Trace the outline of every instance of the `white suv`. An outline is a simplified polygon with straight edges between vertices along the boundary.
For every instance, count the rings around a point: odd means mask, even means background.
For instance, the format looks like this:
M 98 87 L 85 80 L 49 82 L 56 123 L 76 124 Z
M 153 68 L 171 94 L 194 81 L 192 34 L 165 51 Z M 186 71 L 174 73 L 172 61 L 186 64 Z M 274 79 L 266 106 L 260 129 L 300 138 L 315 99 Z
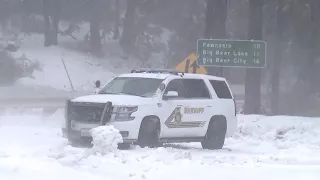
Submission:
M 93 95 L 78 97 L 67 102 L 66 113 L 66 122 L 63 131 L 65 136 L 72 143 L 87 140 L 92 140 L 90 133 L 90 129 L 103 125 L 112 125 L 120 131 L 124 141 L 123 145 L 127 145 L 135 143 L 141 146 L 157 147 L 163 143 L 186 142 L 201 142 L 203 148 L 208 149 L 221 149 L 224 144 L 225 138 L 233 135 L 236 130 L 237 125 L 236 110 L 236 105 L 229 86 L 224 78 L 206 75 L 192 74 L 168 70 L 146 70 L 140 69 L 134 70 L 128 74 L 123 74 L 115 77 L 105 85 L 101 89 L 97 94 Z

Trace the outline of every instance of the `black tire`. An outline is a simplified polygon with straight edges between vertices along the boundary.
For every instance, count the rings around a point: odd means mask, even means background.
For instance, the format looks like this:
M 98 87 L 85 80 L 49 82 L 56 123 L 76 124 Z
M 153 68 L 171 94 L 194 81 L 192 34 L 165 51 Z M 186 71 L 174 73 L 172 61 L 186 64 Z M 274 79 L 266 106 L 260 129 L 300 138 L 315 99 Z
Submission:
M 84 141 L 80 139 L 76 139 L 68 138 L 68 142 L 70 146 L 71 145 L 73 147 L 80 147 L 84 146 L 85 142 Z
M 92 139 L 88 138 L 75 138 L 70 137 L 66 138 L 68 139 L 69 146 L 70 145 L 73 147 L 90 147 L 94 146 L 92 144 Z
M 210 121 L 205 138 L 206 139 L 202 142 L 201 142 L 203 149 L 209 149 L 211 150 L 222 149 L 224 145 L 227 128 L 227 125 L 225 117 L 220 116 L 215 118 L 214 118 Z
M 121 150 L 125 150 L 130 149 L 131 145 L 130 143 L 122 143 L 118 144 L 118 149 Z
M 142 148 L 147 147 L 151 148 L 155 148 L 161 146 L 160 139 L 160 125 L 159 120 L 151 117 L 148 117 L 144 119 L 143 120 L 140 127 L 139 133 L 138 140 L 137 144 Z

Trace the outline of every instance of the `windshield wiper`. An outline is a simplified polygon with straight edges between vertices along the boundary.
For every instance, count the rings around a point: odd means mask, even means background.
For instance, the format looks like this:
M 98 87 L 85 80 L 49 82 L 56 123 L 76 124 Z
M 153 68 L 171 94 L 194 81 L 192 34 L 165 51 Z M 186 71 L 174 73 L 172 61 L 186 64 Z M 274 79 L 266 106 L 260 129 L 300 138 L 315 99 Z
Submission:
M 130 93 L 126 93 L 122 92 L 117 94 L 126 95 L 130 95 L 134 96 L 145 97 L 145 96 L 134 94 Z
M 116 94 L 118 93 L 114 93 L 104 92 L 100 92 L 97 94 Z
M 147 97 L 145 96 L 139 95 L 130 93 L 126 93 L 122 92 L 116 93 L 105 92 L 101 92 L 97 94 L 107 94 L 120 95 L 129 95 L 143 97 Z

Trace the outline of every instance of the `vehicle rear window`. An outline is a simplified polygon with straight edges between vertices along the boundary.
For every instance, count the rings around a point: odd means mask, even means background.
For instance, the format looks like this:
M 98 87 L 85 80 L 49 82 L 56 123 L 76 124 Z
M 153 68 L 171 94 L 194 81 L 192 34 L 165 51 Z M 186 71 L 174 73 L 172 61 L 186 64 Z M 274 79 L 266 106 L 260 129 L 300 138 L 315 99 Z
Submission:
M 211 80 L 210 81 L 210 82 L 216 93 L 218 97 L 218 98 L 223 99 L 232 99 L 232 96 L 230 91 L 225 81 Z

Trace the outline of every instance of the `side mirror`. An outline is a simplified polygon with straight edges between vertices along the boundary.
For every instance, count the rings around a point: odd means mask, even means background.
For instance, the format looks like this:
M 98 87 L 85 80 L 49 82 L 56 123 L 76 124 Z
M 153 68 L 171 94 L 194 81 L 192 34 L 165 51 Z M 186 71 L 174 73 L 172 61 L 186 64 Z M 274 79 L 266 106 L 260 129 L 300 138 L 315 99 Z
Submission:
M 161 83 L 159 87 L 160 90 L 163 91 L 165 90 L 166 86 L 164 83 Z
M 96 88 L 100 88 L 101 84 L 100 80 L 98 80 L 95 82 L 95 86 Z
M 166 100 L 170 99 L 171 98 L 178 97 L 178 92 L 174 91 L 168 91 L 164 96 L 163 94 L 163 99 Z

